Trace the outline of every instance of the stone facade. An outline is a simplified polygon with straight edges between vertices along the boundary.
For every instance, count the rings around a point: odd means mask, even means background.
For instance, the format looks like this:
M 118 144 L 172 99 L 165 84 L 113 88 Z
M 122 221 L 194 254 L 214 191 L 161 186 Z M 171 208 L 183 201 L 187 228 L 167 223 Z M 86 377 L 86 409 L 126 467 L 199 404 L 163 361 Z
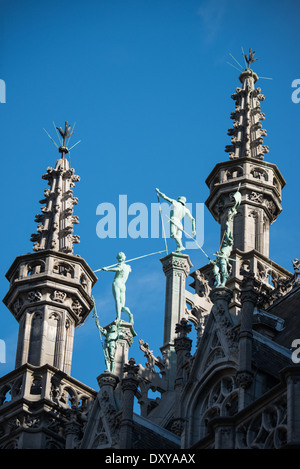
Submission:
M 270 226 L 281 213 L 281 191 L 286 183 L 276 165 L 263 160 L 268 148 L 262 143 L 266 132 L 260 124 L 264 117 L 259 104 L 265 98 L 255 86 L 259 77 L 248 67 L 239 77 L 241 85 L 232 96 L 235 105 L 233 129 L 228 129 L 232 144 L 226 147 L 230 159 L 217 164 L 206 180 L 210 193 L 206 203 L 210 212 L 220 225 L 220 240 L 224 233 L 227 210 L 234 204 L 232 196 L 239 186 L 241 202 L 231 227 L 235 244 L 230 259 L 232 266 L 226 286 L 215 286 L 211 263 L 190 272 L 192 264 L 188 254 L 172 252 L 160 260 L 166 278 L 164 323 L 161 357 L 155 356 L 148 343 L 139 338 L 140 347 L 146 359 L 145 367 L 128 356 L 135 333 L 132 324 L 120 321 L 121 332 L 116 341 L 114 372 L 105 371 L 98 377 L 99 391 L 91 389 L 70 377 L 71 369 L 74 328 L 83 323 L 93 307 L 92 288 L 97 279 L 83 258 L 73 255 L 73 244 L 79 240 L 73 233 L 73 226 L 78 220 L 73 214 L 73 206 L 77 201 L 72 192 L 75 181 L 79 180 L 65 159 L 66 147 L 60 149 L 61 155 L 54 168 L 48 168 L 46 175 L 50 188 L 46 190 L 42 215 L 37 215 L 38 234 L 33 236 L 34 252 L 16 258 L 7 274 L 9 289 L 3 301 L 20 324 L 15 370 L 0 379 L 0 448 L 135 449 L 164 450 L 189 449 L 262 449 L 300 448 L 300 367 L 292 361 L 291 342 L 300 332 L 299 306 L 300 298 L 299 259 L 293 261 L 294 273 L 288 271 L 269 258 Z M 192 355 L 191 329 L 196 331 L 195 351 Z M 140 408 L 140 416 L 134 411 L 134 396 Z M 159 397 L 152 398 L 150 391 L 158 393 Z

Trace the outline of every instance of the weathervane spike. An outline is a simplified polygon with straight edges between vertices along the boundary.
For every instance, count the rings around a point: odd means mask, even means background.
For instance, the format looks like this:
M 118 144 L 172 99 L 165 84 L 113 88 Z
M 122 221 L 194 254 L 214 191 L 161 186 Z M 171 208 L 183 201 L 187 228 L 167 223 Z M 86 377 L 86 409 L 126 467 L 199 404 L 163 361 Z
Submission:
M 254 57 L 255 53 L 256 52 L 251 50 L 253 49 L 251 47 L 249 50 L 249 57 L 247 54 L 243 53 L 245 61 L 246 61 L 248 65 L 248 69 L 252 68 L 251 67 L 251 64 L 255 62 L 257 59 L 258 61 L 258 59 Z
M 73 145 L 70 149 L 67 146 L 67 142 L 74 133 L 75 122 L 72 129 L 68 122 L 66 120 L 64 130 L 60 127 L 55 126 L 55 124 L 53 121 L 53 125 L 57 134 L 60 146 L 59 147 L 56 143 L 45 129 L 43 129 L 51 140 L 55 145 L 58 149 L 58 151 L 62 154 L 62 158 L 64 158 L 66 154 L 70 153 L 70 150 L 74 148 L 77 144 L 81 142 L 81 140 L 80 140 Z M 61 136 L 61 141 L 60 139 Z
M 45 129 L 43 127 L 43 129 L 50 139 L 54 144 L 58 149 L 58 145 L 56 143 Z

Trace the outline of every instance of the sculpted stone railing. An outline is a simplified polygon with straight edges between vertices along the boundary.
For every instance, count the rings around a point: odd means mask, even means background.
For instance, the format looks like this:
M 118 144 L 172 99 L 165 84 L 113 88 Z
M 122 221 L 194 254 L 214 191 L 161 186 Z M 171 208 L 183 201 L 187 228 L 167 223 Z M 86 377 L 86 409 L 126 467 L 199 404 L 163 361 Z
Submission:
M 14 447 L 18 447 L 18 434 L 24 430 L 29 431 L 33 428 L 35 432 L 46 429 L 51 432 L 59 433 L 62 447 L 67 434 L 65 432 L 69 423 L 75 419 L 81 430 L 87 418 L 88 413 L 97 393 L 92 389 L 51 366 L 47 365 L 39 367 L 26 364 L 17 369 L 0 379 L 0 448 L 4 448 L 8 441 L 14 438 Z

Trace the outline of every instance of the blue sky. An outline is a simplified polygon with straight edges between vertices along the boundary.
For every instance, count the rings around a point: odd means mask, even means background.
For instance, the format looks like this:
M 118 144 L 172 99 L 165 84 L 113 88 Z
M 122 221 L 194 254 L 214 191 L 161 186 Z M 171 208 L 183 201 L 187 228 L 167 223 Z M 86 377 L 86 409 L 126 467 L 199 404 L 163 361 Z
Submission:
M 283 212 L 271 228 L 270 257 L 290 271 L 292 267 L 291 260 L 299 256 L 299 149 L 300 105 L 292 102 L 292 81 L 300 77 L 300 59 L 297 47 L 300 41 L 299 21 L 300 5 L 297 1 L 259 1 L 215 0 L 141 0 L 31 1 L 1 0 L 0 5 L 0 78 L 6 82 L 6 103 L 0 103 L 2 221 L 1 240 L 0 291 L 3 299 L 8 289 L 5 274 L 16 256 L 32 251 L 30 235 L 36 231 L 35 214 L 40 213 L 39 201 L 46 186 L 40 176 L 57 160 L 57 150 L 45 134 L 43 127 L 55 138 L 53 123 L 76 122 L 73 144 L 81 140 L 71 153 L 71 164 L 82 178 L 73 191 L 79 202 L 74 211 L 81 221 L 74 230 L 82 239 L 75 249 L 94 269 L 114 263 L 117 252 L 121 250 L 130 258 L 164 249 L 163 239 L 99 239 L 96 234 L 97 217 L 96 208 L 100 203 L 109 202 L 118 207 L 119 195 L 127 195 L 128 203 L 142 202 L 149 208 L 156 201 L 155 186 L 174 198 L 184 194 L 192 204 L 204 203 L 209 193 L 204 181 L 217 162 L 229 159 L 224 147 L 231 142 L 226 130 L 231 127 L 230 113 L 234 110 L 234 103 L 230 97 L 239 84 L 237 71 L 226 62 L 234 63 L 229 52 L 242 64 L 241 48 L 255 50 L 258 60 L 253 67 L 259 75 L 273 80 L 261 79 L 258 83 L 267 99 L 262 104 L 268 135 L 263 142 L 271 148 L 265 159 L 277 164 L 287 183 L 283 191 Z M 144 365 L 145 360 L 138 347 L 138 337 L 148 342 L 155 355 L 160 355 L 163 336 L 165 278 L 158 255 L 134 262 L 127 286 L 127 303 L 134 315 L 138 335 L 129 354 Z M 96 377 L 104 370 L 104 361 L 97 330 L 91 316 L 75 333 L 72 376 L 97 389 Z M 0 376 L 14 369 L 18 323 L 2 303 L 0 338 L 6 342 L 7 362 L 0 365 Z M 100 273 L 94 292 L 102 326 L 115 318 L 111 288 L 113 273 Z M 220 234 L 219 226 L 205 208 L 204 219 L 204 249 L 209 255 L 217 250 Z M 188 251 L 195 269 L 207 263 L 200 250 Z

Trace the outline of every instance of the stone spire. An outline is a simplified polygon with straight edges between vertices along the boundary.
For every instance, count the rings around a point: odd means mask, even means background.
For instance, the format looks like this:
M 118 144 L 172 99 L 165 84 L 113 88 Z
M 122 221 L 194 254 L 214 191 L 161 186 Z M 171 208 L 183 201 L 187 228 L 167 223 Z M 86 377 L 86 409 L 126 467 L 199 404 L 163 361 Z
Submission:
M 76 446 L 90 405 L 96 396 L 95 392 L 70 376 L 71 370 L 75 328 L 83 324 L 94 305 L 91 295 L 93 285 L 97 282 L 97 277 L 82 256 L 72 254 L 74 238 L 72 234 L 75 219 L 72 214 L 74 201 L 71 189 L 78 178 L 70 168 L 65 156 L 67 152 L 66 140 L 70 135 L 70 127 L 66 124 L 65 131 L 61 131 L 62 145 L 59 149 L 61 155 L 54 168 L 49 168 L 44 178 L 48 180 L 50 188 L 45 191 L 45 203 L 38 221 L 42 222 L 35 238 L 34 251 L 17 257 L 5 275 L 9 282 L 9 289 L 3 301 L 19 324 L 19 330 L 15 366 L 14 370 L 0 380 L 0 402 L 5 393 L 11 392 L 11 400 L 2 411 L 2 418 L 8 423 L 5 432 L 5 441 L 1 441 L 2 446 L 31 449 L 52 448 L 68 448 Z M 17 423 L 16 432 L 9 430 L 9 421 L 13 418 Z
M 254 54 L 250 49 L 251 60 L 248 59 L 248 68 L 240 74 L 239 79 L 243 87 L 237 87 L 235 93 L 231 96 L 235 103 L 235 110 L 230 117 L 234 120 L 233 127 L 228 130 L 228 135 L 232 136 L 231 141 L 231 145 L 226 146 L 225 151 L 229 153 L 229 158 L 234 159 L 246 157 L 260 160 L 264 160 L 264 154 L 269 152 L 269 147 L 263 144 L 263 137 L 267 135 L 266 130 L 262 128 L 261 121 L 265 119 L 265 115 L 261 111 L 260 102 L 266 99 L 259 88 L 255 88 L 255 85 L 258 80 L 258 75 L 249 67 L 254 60 Z
M 254 88 L 259 76 L 251 70 L 250 66 L 254 61 L 254 53 L 250 50 L 249 58 L 244 55 L 249 65 L 238 77 L 243 87 L 238 87 L 232 97 L 236 103 L 235 112 L 230 115 L 234 121 L 233 128 L 229 129 L 228 134 L 232 136 L 232 143 L 225 148 L 229 154 L 229 161 L 218 163 L 208 177 L 206 182 L 210 189 L 210 195 L 207 200 L 206 204 L 214 217 L 221 225 L 221 238 L 224 231 L 224 227 L 228 210 L 233 203 L 232 194 L 235 188 L 240 184 L 240 191 L 242 195 L 242 199 L 238 213 L 233 222 L 234 247 L 244 251 L 255 249 L 265 256 L 269 256 L 269 228 L 281 212 L 281 192 L 285 182 L 277 166 L 264 160 L 264 154 L 270 150 L 263 143 L 263 138 L 266 134 L 266 130 L 262 129 L 261 121 L 265 118 L 260 107 L 260 103 L 264 98 L 260 88 Z
M 262 129 L 261 121 L 266 117 L 261 111 L 260 102 L 264 100 L 261 89 L 255 86 L 258 80 L 258 76 L 251 68 L 252 63 L 256 60 L 251 49 L 248 57 L 245 53 L 244 58 L 249 66 L 238 76 L 242 86 L 237 88 L 232 97 L 235 102 L 235 111 L 230 115 L 234 122 L 233 127 L 228 132 L 232 137 L 231 144 L 225 148 L 229 155 L 229 160 L 218 162 L 205 181 L 210 193 L 206 201 L 206 205 L 217 222 L 221 225 L 220 236 L 221 241 L 225 231 L 228 210 L 234 205 L 233 195 L 239 186 L 241 201 L 236 215 L 232 221 L 230 227 L 234 242 L 231 258 L 232 270 L 226 286 L 233 289 L 234 294 L 230 309 L 236 314 L 241 306 L 239 297 L 242 278 L 240 271 L 244 269 L 251 270 L 271 289 L 270 276 L 274 282 L 279 278 L 289 276 L 289 273 L 269 259 L 269 241 L 270 227 L 282 211 L 281 202 L 281 194 L 286 182 L 276 165 L 265 160 L 264 155 L 270 150 L 263 143 L 263 138 L 266 134 L 266 130 Z M 200 269 L 212 287 L 213 279 L 210 265 Z
M 44 198 L 39 202 L 43 205 L 41 209 L 41 214 L 36 215 L 35 221 L 38 223 L 37 228 L 37 234 L 32 234 L 31 239 L 34 251 L 48 250 L 49 249 L 65 253 L 73 253 L 73 243 L 79 243 L 79 236 L 73 234 L 74 225 L 79 223 L 78 216 L 73 216 L 73 206 L 77 204 L 77 198 L 73 196 L 73 188 L 76 182 L 80 180 L 80 177 L 74 174 L 74 169 L 69 167 L 69 163 L 65 156 L 69 151 L 66 145 L 66 141 L 72 134 L 66 121 L 64 131 L 60 128 L 58 129 L 63 139 L 62 144 L 58 149 L 62 156 L 56 162 L 55 168 L 47 167 L 47 173 L 41 177 L 48 181 L 49 188 L 44 190 Z
M 20 324 L 16 361 L 16 368 L 28 363 L 34 366 L 51 365 L 69 374 L 71 369 L 74 333 L 75 328 L 83 323 L 94 305 L 91 295 L 92 288 L 98 279 L 83 258 L 73 254 L 73 243 L 78 242 L 78 237 L 73 235 L 73 224 L 78 222 L 78 217 L 73 216 L 73 205 L 78 201 L 73 196 L 72 188 L 79 177 L 74 175 L 74 170 L 69 168 L 69 163 L 65 156 L 69 151 L 66 145 L 66 140 L 71 136 L 70 127 L 66 121 L 64 131 L 59 128 L 62 139 L 62 144 L 58 149 L 61 155 L 54 168 L 49 167 L 43 178 L 49 181 L 50 189 L 45 189 L 45 199 L 39 202 L 44 204 L 41 215 L 37 215 L 37 221 L 42 223 L 38 228 L 38 234 L 31 236 L 34 243 L 34 252 L 19 256 L 15 260 L 6 275 L 10 283 L 10 288 L 3 301 Z

